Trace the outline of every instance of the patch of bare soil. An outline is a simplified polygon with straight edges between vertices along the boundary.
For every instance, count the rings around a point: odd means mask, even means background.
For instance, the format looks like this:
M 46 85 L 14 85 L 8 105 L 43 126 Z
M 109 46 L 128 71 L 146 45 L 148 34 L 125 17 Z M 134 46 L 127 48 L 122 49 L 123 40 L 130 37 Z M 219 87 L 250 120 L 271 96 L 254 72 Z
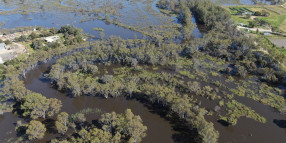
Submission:
M 27 51 L 25 46 L 21 44 L 17 43 L 15 43 L 13 42 L 12 44 L 8 45 L 7 46 L 5 50 L 0 50 L 0 57 L 2 60 L 2 61 L 0 60 L 2 62 L 6 62 L 4 61 L 10 60 L 15 58 L 19 55 L 25 53 Z
M 9 40 L 10 41 L 14 41 L 14 39 L 21 36 L 22 35 L 26 35 L 26 36 L 31 34 L 33 31 L 22 31 L 24 32 L 19 32 L 11 34 L 5 35 L 0 35 L 0 39 L 3 41 Z
M 280 47 L 282 47 L 286 48 L 286 39 L 270 39 L 273 43 Z

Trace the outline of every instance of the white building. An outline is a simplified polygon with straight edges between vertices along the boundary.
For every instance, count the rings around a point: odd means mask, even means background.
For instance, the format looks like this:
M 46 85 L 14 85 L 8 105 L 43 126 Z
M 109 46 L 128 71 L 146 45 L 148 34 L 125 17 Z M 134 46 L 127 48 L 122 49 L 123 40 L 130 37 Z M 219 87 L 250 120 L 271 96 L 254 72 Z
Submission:
M 4 62 L 0 56 L 0 64 L 3 64 Z
M 50 43 L 53 42 L 54 42 L 60 39 L 60 37 L 58 36 L 48 36 L 50 37 L 46 37 L 45 40 L 45 41 Z
M 247 25 L 243 23 L 239 23 L 238 26 L 247 27 Z
M 5 50 L 6 48 L 6 44 L 4 43 L 0 43 L 0 50 Z

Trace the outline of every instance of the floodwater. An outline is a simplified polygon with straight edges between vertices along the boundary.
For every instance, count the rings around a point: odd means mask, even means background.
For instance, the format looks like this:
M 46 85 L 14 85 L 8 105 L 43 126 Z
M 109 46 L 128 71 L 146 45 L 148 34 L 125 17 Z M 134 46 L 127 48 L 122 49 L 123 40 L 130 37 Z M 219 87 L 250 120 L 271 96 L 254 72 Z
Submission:
M 153 109 L 148 106 L 148 105 L 134 99 L 129 100 L 123 97 L 105 99 L 105 98 L 90 96 L 82 96 L 73 98 L 64 93 L 62 93 L 51 87 L 50 81 L 46 80 L 43 75 L 53 63 L 51 62 L 40 65 L 26 74 L 26 78 L 24 81 L 26 88 L 34 92 L 40 93 L 49 98 L 56 98 L 62 101 L 63 104 L 62 111 L 72 114 L 87 108 L 91 108 L 93 109 L 98 108 L 105 112 L 110 112 L 114 111 L 118 113 L 122 113 L 129 107 L 135 115 L 140 115 L 144 123 L 148 128 L 147 135 L 142 141 L 146 143 L 161 142 L 167 143 L 176 142 L 182 142 L 182 140 L 176 141 L 177 138 L 185 138 L 186 141 L 193 136 L 186 136 L 180 134 L 174 127 L 181 123 L 175 123 L 168 121 L 162 117 Z M 239 143 L 243 142 L 248 143 L 259 142 L 264 143 L 273 142 L 278 143 L 286 139 L 286 116 L 281 115 L 269 107 L 255 101 L 253 101 L 245 97 L 234 97 L 240 102 L 250 107 L 267 119 L 267 123 L 264 124 L 244 117 L 239 119 L 237 125 L 232 127 L 224 126 L 217 121 L 219 117 L 215 115 L 206 117 L 207 120 L 213 122 L 216 130 L 220 132 L 219 142 L 224 143 L 226 142 Z M 0 133 L 0 142 L 5 142 L 12 137 L 16 138 L 16 134 L 14 130 L 17 120 L 24 120 L 11 113 L 5 113 L 4 116 L 0 116 Z M 215 103 L 200 97 L 195 97 L 202 102 L 202 106 L 207 108 L 209 110 L 214 108 Z M 44 139 L 36 142 L 45 142 L 59 135 L 53 133 L 53 131 L 48 131 Z M 87 116 L 87 120 L 90 122 L 98 118 L 98 114 L 92 114 Z M 112 71 L 112 66 L 108 70 Z
M 107 23 L 103 21 L 99 20 L 90 20 L 83 22 L 81 22 L 82 18 L 72 13 L 60 13 L 50 12 L 47 12 L 43 13 L 39 13 L 33 14 L 35 13 L 24 15 L 19 14 L 9 15 L 1 15 L 0 17 L 0 21 L 4 21 L 6 24 L 1 28 L 6 28 L 8 29 L 20 27 L 25 26 L 33 26 L 52 27 L 56 27 L 58 28 L 63 25 L 72 25 L 78 28 L 83 29 L 83 32 L 95 36 L 95 38 L 99 38 L 99 32 L 92 29 L 95 28 L 100 28 L 104 29 L 105 36 L 106 38 L 113 35 L 115 36 L 119 36 L 124 39 L 134 39 L 134 38 L 136 34 L 137 38 L 142 38 L 142 34 L 138 32 L 132 31 L 132 30 L 117 26 L 113 24 Z
M 36 92 L 40 93 L 49 98 L 56 98 L 62 101 L 63 105 L 62 110 L 71 114 L 86 108 L 97 108 L 101 109 L 105 112 L 110 112 L 114 111 L 118 113 L 122 113 L 129 107 L 135 115 L 140 115 L 144 123 L 148 128 L 147 135 L 143 140 L 143 142 L 150 143 L 157 143 L 161 142 L 165 143 L 174 142 L 178 142 L 175 138 L 192 138 L 192 136 L 180 136 L 180 132 L 174 129 L 175 123 L 168 121 L 162 117 L 154 110 L 141 102 L 134 99 L 130 100 L 123 97 L 104 99 L 99 97 L 83 96 L 75 98 L 72 98 L 52 88 L 49 81 L 43 79 L 43 72 L 45 72 L 51 64 L 43 64 L 28 73 L 27 73 L 25 81 L 26 88 Z M 260 103 L 243 98 L 239 98 L 238 101 L 252 108 L 267 119 L 267 123 L 263 124 L 250 119 L 242 118 L 238 120 L 238 124 L 233 127 L 226 127 L 217 122 L 217 117 L 213 117 L 207 116 L 207 120 L 212 121 L 215 127 L 220 133 L 219 142 L 223 143 L 228 142 L 238 143 L 243 142 L 273 142 L 278 143 L 286 140 L 286 116 L 280 115 L 268 107 Z M 72 13 L 69 14 L 65 13 L 46 12 L 44 13 L 36 13 L 25 15 L 16 14 L 10 15 L 0 15 L 0 22 L 4 20 L 7 24 L 1 28 L 15 28 L 21 26 L 32 26 L 57 27 L 68 24 L 73 25 L 84 30 L 85 32 L 95 36 L 97 39 L 100 33 L 91 29 L 96 27 L 103 28 L 106 36 L 116 35 L 124 39 L 133 39 L 135 34 L 138 38 L 142 38 L 142 34 L 111 24 L 109 24 L 99 20 L 91 20 L 84 22 L 80 22 L 81 18 L 79 16 Z M 24 120 L 11 113 L 5 113 L 4 116 L 0 116 L 0 142 L 7 142 L 8 139 L 17 137 L 15 131 L 15 123 L 19 120 Z M 57 136 L 49 131 L 41 142 L 45 142 Z M 201 101 L 203 101 L 202 105 L 208 108 L 214 102 L 211 102 L 202 98 Z M 202 35 L 198 28 L 196 28 L 193 33 L 196 37 L 200 38 Z M 86 120 L 91 121 L 98 118 L 98 115 L 88 115 Z M 152 6 L 157 12 L 159 12 L 155 5 L 156 0 Z M 194 17 L 192 22 L 196 23 Z
M 96 39 L 100 38 L 100 32 L 92 29 L 95 28 L 100 28 L 104 29 L 105 38 L 112 36 L 118 36 L 124 39 L 134 39 L 135 37 L 141 39 L 143 38 L 143 34 L 129 29 L 125 28 L 100 20 L 96 20 L 95 15 L 91 15 L 89 16 L 78 13 L 58 11 L 44 11 L 36 13 L 22 14 L 16 14 L 0 15 L 0 23 L 3 22 L 6 24 L 0 28 L 6 29 L 4 28 L 9 29 L 26 26 L 35 26 L 50 27 L 54 27 L 58 28 L 63 25 L 72 25 L 84 30 L 82 31 L 91 35 Z M 144 15 L 147 15 L 150 19 L 152 24 L 158 25 L 160 20 L 156 20 L 156 18 L 162 18 L 160 17 L 154 17 L 149 11 L 145 11 L 142 7 L 146 7 L 146 4 L 138 2 L 140 4 L 133 5 L 140 8 Z M 201 38 L 202 35 L 196 25 L 193 34 L 195 38 Z M 160 10 L 156 6 L 157 0 L 152 3 L 151 7 L 155 13 L 160 13 Z M 4 10 L 10 10 L 15 7 L 9 7 L 0 6 L 0 8 L 3 7 Z M 176 17 L 172 16 L 173 22 L 177 24 L 179 23 Z M 127 6 L 123 11 L 129 10 L 132 11 L 131 6 Z M 132 23 L 131 18 L 125 18 L 128 23 Z M 194 17 L 192 20 L 196 24 Z M 137 17 L 133 15 L 129 17 Z
M 40 93 L 49 98 L 56 98 L 62 101 L 63 107 L 61 108 L 61 112 L 66 112 L 72 114 L 80 111 L 87 108 L 96 109 L 96 108 L 100 109 L 104 112 L 111 112 L 122 113 L 128 108 L 132 110 L 135 115 L 140 115 L 143 121 L 143 124 L 148 127 L 147 136 L 142 141 L 146 143 L 157 142 L 171 143 L 174 142 L 174 137 L 179 136 L 180 133 L 173 130 L 174 124 L 160 116 L 154 109 L 150 108 L 138 101 L 134 99 L 129 100 L 123 97 L 105 99 L 105 98 L 90 96 L 82 96 L 73 98 L 52 88 L 50 82 L 43 78 L 43 73 L 48 70 L 48 68 L 52 64 L 43 64 L 26 74 L 26 78 L 24 81 L 26 88 L 34 92 Z M 0 142 L 5 142 L 11 138 L 16 138 L 16 134 L 14 130 L 17 120 L 23 120 L 14 115 L 11 113 L 5 113 L 4 116 L 0 116 L 0 133 Z M 39 142 L 45 142 L 57 136 L 51 132 L 53 131 L 48 131 L 44 139 Z M 87 121 L 98 119 L 98 115 L 91 115 L 93 114 L 87 116 Z
M 193 34 L 194 38 L 201 38 L 203 35 L 198 27 L 196 20 L 194 16 L 192 16 L 192 21 L 195 25 L 195 27 L 192 34 Z M 159 2 L 159 0 L 155 0 L 152 5 L 153 9 L 158 12 L 160 12 L 159 8 L 155 5 Z M 170 17 L 174 20 L 174 21 L 177 25 L 179 23 L 177 17 L 173 16 Z
M 207 116 L 207 120 L 213 122 L 215 129 L 219 131 L 220 135 L 219 142 L 224 143 L 228 142 L 235 143 L 271 143 L 269 142 L 278 143 L 283 143 L 286 139 L 286 116 L 280 114 L 272 108 L 262 104 L 256 101 L 251 100 L 246 97 L 234 97 L 239 102 L 240 102 L 254 110 L 259 114 L 267 119 L 267 123 L 261 123 L 249 118 L 244 117 L 240 118 L 235 126 L 224 126 L 217 121 L 219 117 L 212 116 Z
M 152 109 L 134 99 L 132 100 L 128 100 L 123 97 L 104 99 L 99 97 L 83 96 L 75 98 L 72 98 L 63 93 L 62 93 L 51 87 L 50 82 L 42 79 L 43 74 L 51 64 L 42 64 L 28 73 L 27 73 L 25 81 L 26 88 L 32 91 L 40 93 L 49 98 L 56 98 L 62 101 L 63 105 L 61 110 L 71 114 L 86 108 L 98 108 L 105 112 L 110 112 L 114 111 L 118 113 L 122 113 L 129 107 L 135 115 L 140 115 L 143 121 L 143 124 L 148 126 L 147 135 L 143 140 L 143 142 L 160 142 L 169 143 L 174 142 L 175 138 L 180 138 L 180 132 L 176 132 L 173 128 L 174 124 L 162 117 Z M 85 22 L 81 22 L 82 18 L 78 15 L 71 13 L 43 12 L 45 13 L 33 13 L 25 15 L 18 14 L 8 15 L 0 15 L 0 21 L 6 22 L 2 28 L 10 29 L 25 26 L 32 26 L 55 27 L 59 28 L 62 25 L 73 25 L 84 30 L 84 32 L 99 38 L 99 32 L 92 30 L 92 28 L 103 28 L 106 36 L 107 37 L 112 35 L 119 36 L 124 39 L 133 39 L 135 34 L 138 38 L 142 38 L 142 34 L 137 32 L 98 20 L 89 20 Z M 17 121 L 22 119 L 12 113 L 5 113 L 4 116 L 0 116 L 0 142 L 7 142 L 9 139 L 17 137 L 15 130 L 15 126 Z M 51 131 L 47 131 L 45 138 L 40 142 L 44 142 L 56 137 Z M 86 120 L 91 121 L 98 118 L 98 115 L 88 115 Z M 186 137 L 190 139 L 190 136 Z
M 165 142 L 163 143 L 173 142 L 172 135 L 176 133 L 172 128 L 172 125 L 166 120 L 159 115 L 153 112 L 151 108 L 150 110 L 138 101 L 134 100 L 128 100 L 124 97 L 112 98 L 107 99 L 98 97 L 88 96 L 82 96 L 74 98 L 70 97 L 65 94 L 60 92 L 53 88 L 52 89 L 49 81 L 45 81 L 40 77 L 43 77 L 43 72 L 47 71 L 49 64 L 43 64 L 38 67 L 27 74 L 26 77 L 25 84 L 27 89 L 40 93 L 49 98 L 56 98 L 62 101 L 63 105 L 61 112 L 62 111 L 66 112 L 70 114 L 75 113 L 79 111 L 87 108 L 91 108 L 93 109 L 98 108 L 105 112 L 110 112 L 114 111 L 117 113 L 123 113 L 129 107 L 135 115 L 140 115 L 143 121 L 143 124 L 148 126 L 147 135 L 142 142 Z M 87 120 L 91 121 L 92 120 L 97 119 L 97 115 L 96 118 L 89 114 Z M 45 139 L 51 139 L 48 137 L 53 137 L 52 135 L 48 135 Z

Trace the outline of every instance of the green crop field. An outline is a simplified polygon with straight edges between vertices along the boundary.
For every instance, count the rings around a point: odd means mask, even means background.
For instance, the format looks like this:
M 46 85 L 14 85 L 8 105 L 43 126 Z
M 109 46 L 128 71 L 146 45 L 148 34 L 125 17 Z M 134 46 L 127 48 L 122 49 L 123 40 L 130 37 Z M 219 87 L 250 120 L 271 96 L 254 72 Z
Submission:
M 254 6 L 230 6 L 226 7 L 232 15 L 233 20 L 237 23 L 242 23 L 247 24 L 251 21 L 254 21 L 254 18 L 256 18 L 259 20 L 263 20 L 271 24 L 271 26 L 276 27 L 280 30 L 286 32 L 286 8 L 283 7 L 279 5 L 258 5 Z M 241 13 L 246 13 L 253 14 L 258 11 L 261 12 L 261 11 L 265 11 L 269 13 L 270 14 L 268 17 L 262 16 L 255 16 L 257 17 L 252 16 L 251 18 L 247 18 L 246 16 L 242 16 L 238 14 Z

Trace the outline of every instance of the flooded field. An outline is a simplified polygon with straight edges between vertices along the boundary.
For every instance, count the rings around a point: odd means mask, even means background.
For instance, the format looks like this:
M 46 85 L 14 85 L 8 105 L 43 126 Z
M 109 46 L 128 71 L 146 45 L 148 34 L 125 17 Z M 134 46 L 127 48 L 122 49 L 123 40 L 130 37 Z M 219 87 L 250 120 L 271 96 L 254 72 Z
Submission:
M 56 0 L 49 2 L 34 0 L 30 0 L 22 3 L 6 2 L 1 1 L 2 8 L 2 15 L 0 11 L 0 21 L 4 23 L 2 28 L 13 28 L 21 26 L 32 26 L 55 27 L 59 27 L 67 24 L 76 26 L 85 30 L 83 31 L 93 35 L 99 35 L 99 32 L 91 30 L 94 28 L 101 28 L 105 30 L 106 37 L 113 35 L 128 39 L 134 38 L 135 34 L 138 38 L 142 38 L 142 34 L 128 29 L 137 29 L 134 31 L 143 31 L 147 34 L 151 34 L 159 32 L 172 32 L 175 25 L 172 18 L 157 11 L 154 6 L 155 1 L 150 0 L 130 1 L 126 1 L 122 0 L 118 1 L 109 0 L 105 2 L 88 0 L 83 2 L 81 1 L 72 0 L 60 1 Z M 110 21 L 103 20 L 107 17 L 106 16 L 110 17 Z M 115 24 L 119 24 L 121 26 L 115 26 Z
M 142 38 L 142 34 L 122 27 L 116 26 L 116 25 L 99 20 L 92 20 L 84 22 L 80 22 L 81 18 L 73 14 L 66 14 L 68 13 L 59 14 L 55 12 L 51 12 L 53 13 L 42 13 L 23 15 L 18 14 L 12 15 L 8 15 L 0 16 L 0 19 L 4 21 L 5 21 L 6 24 L 1 28 L 5 28 L 10 29 L 19 27 L 24 26 L 33 26 L 52 27 L 56 27 L 58 28 L 63 25 L 72 25 L 77 27 L 83 29 L 84 32 L 94 36 L 97 40 L 99 37 L 99 32 L 92 29 L 95 28 L 100 28 L 104 29 L 105 35 L 107 37 L 114 35 L 112 36 L 119 36 L 125 39 L 133 39 L 136 35 L 138 38 Z
M 238 120 L 238 124 L 236 126 L 232 127 L 226 127 L 222 124 L 216 121 L 216 119 L 212 117 L 209 117 L 209 120 L 213 121 L 215 125 L 215 128 L 218 129 L 223 136 L 218 141 L 223 143 L 226 142 L 238 143 L 243 142 L 251 143 L 256 142 L 280 142 L 286 138 L 286 128 L 282 127 L 281 125 L 285 120 L 286 116 L 284 114 L 284 116 L 275 111 L 271 108 L 261 104 L 261 103 L 250 100 L 244 97 L 237 97 L 237 101 L 238 101 L 250 107 L 256 111 L 258 113 L 263 116 L 267 119 L 267 123 L 260 123 L 255 121 L 251 119 L 244 118 L 244 117 Z M 269 135 L 271 132 L 271 138 Z

